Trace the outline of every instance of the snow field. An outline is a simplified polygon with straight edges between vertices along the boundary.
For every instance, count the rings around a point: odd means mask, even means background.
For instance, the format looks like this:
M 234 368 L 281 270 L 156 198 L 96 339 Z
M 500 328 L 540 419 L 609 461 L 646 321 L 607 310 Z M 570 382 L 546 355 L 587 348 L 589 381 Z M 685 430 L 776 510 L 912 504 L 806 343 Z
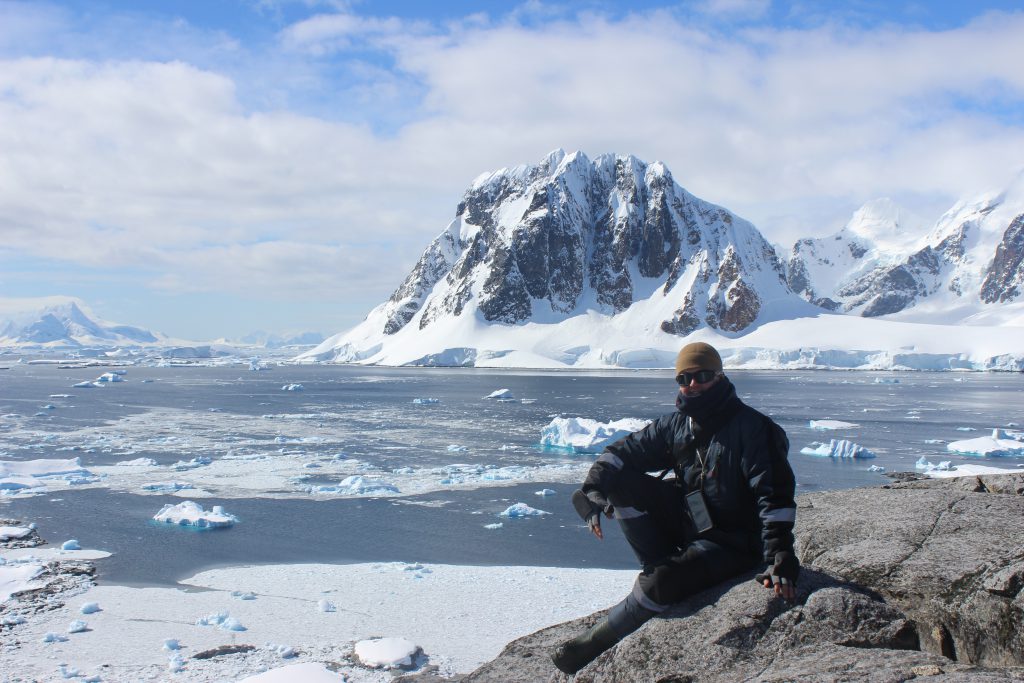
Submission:
M 386 670 L 369 669 L 356 662 L 355 643 L 383 638 L 403 640 L 422 650 L 426 660 L 447 672 L 466 672 L 497 655 L 510 639 L 611 606 L 628 592 L 635 576 L 634 571 L 527 567 L 476 567 L 395 563 L 368 563 L 351 565 L 281 565 L 224 568 L 203 572 L 182 582 L 182 586 L 210 589 L 191 593 L 172 588 L 134 588 L 119 586 L 95 586 L 57 609 L 32 615 L 16 628 L 20 641 L 40 644 L 32 647 L 0 649 L 0 669 L 27 679 L 50 680 L 58 677 L 55 662 L 62 662 L 88 676 L 102 671 L 103 681 L 163 679 L 169 671 L 179 667 L 183 681 L 237 680 L 279 667 L 336 660 L 350 683 L 383 683 L 392 677 Z M 200 660 L 192 656 L 224 645 L 255 645 L 252 653 Z M 103 608 L 90 614 L 86 630 L 69 633 L 69 624 L 81 620 L 80 607 L 84 599 Z M 388 640 L 378 645 L 377 662 L 386 666 L 389 655 L 401 650 Z M 231 595 L 242 589 L 256 597 L 244 602 Z M 335 604 L 334 612 L 319 609 L 321 600 Z M 50 642 L 42 643 L 47 634 L 55 634 Z M 230 630 L 236 623 L 247 630 Z

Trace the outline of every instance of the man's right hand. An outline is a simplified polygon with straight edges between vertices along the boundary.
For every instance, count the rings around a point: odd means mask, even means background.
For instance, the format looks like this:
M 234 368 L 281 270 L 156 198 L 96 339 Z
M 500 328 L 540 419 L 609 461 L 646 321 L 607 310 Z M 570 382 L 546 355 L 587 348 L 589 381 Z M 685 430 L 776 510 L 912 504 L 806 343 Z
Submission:
M 601 513 L 603 512 L 610 518 L 614 509 L 601 492 L 594 490 L 585 493 L 581 490 L 577 490 L 572 497 L 572 501 L 574 508 L 587 524 L 591 532 L 599 539 L 603 539 L 603 532 L 601 528 Z

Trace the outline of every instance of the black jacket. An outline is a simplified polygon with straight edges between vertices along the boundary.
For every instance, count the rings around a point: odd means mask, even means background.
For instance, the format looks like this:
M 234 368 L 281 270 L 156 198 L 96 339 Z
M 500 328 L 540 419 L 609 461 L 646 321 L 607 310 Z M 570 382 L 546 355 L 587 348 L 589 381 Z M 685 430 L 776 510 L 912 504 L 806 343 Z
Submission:
M 789 444 L 784 431 L 768 417 L 741 402 L 730 385 L 728 403 L 715 415 L 722 424 L 714 425 L 712 430 L 701 430 L 682 410 L 660 417 L 646 427 L 608 446 L 592 467 L 583 486 L 584 493 L 595 489 L 606 496 L 615 490 L 617 474 L 624 468 L 645 472 L 676 471 L 683 495 L 701 488 L 701 458 L 704 462 L 703 493 L 716 528 L 701 535 L 753 554 L 760 552 L 766 562 L 772 563 L 778 551 L 793 551 L 793 530 L 796 508 L 794 500 L 795 479 L 787 458 Z M 707 431 L 715 431 L 708 443 Z

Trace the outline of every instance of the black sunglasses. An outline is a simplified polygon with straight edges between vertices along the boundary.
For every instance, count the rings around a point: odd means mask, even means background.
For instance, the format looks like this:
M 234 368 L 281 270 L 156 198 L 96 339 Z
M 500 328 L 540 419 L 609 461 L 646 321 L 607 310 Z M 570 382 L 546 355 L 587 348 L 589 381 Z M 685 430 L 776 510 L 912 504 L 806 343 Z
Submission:
M 717 371 L 711 370 L 701 370 L 694 372 L 682 372 L 676 376 L 677 383 L 681 386 L 688 386 L 694 378 L 700 385 L 711 381 L 718 375 Z

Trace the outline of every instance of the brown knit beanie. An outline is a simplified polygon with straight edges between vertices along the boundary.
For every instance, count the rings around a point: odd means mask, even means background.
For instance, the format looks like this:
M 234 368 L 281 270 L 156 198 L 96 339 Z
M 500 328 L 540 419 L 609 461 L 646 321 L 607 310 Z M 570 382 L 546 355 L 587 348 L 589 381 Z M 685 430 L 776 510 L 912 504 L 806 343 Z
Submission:
M 678 354 L 675 364 L 675 370 L 677 375 L 687 369 L 694 368 L 719 371 L 723 371 L 723 365 L 720 355 L 716 349 L 707 343 L 696 342 L 685 345 Z

